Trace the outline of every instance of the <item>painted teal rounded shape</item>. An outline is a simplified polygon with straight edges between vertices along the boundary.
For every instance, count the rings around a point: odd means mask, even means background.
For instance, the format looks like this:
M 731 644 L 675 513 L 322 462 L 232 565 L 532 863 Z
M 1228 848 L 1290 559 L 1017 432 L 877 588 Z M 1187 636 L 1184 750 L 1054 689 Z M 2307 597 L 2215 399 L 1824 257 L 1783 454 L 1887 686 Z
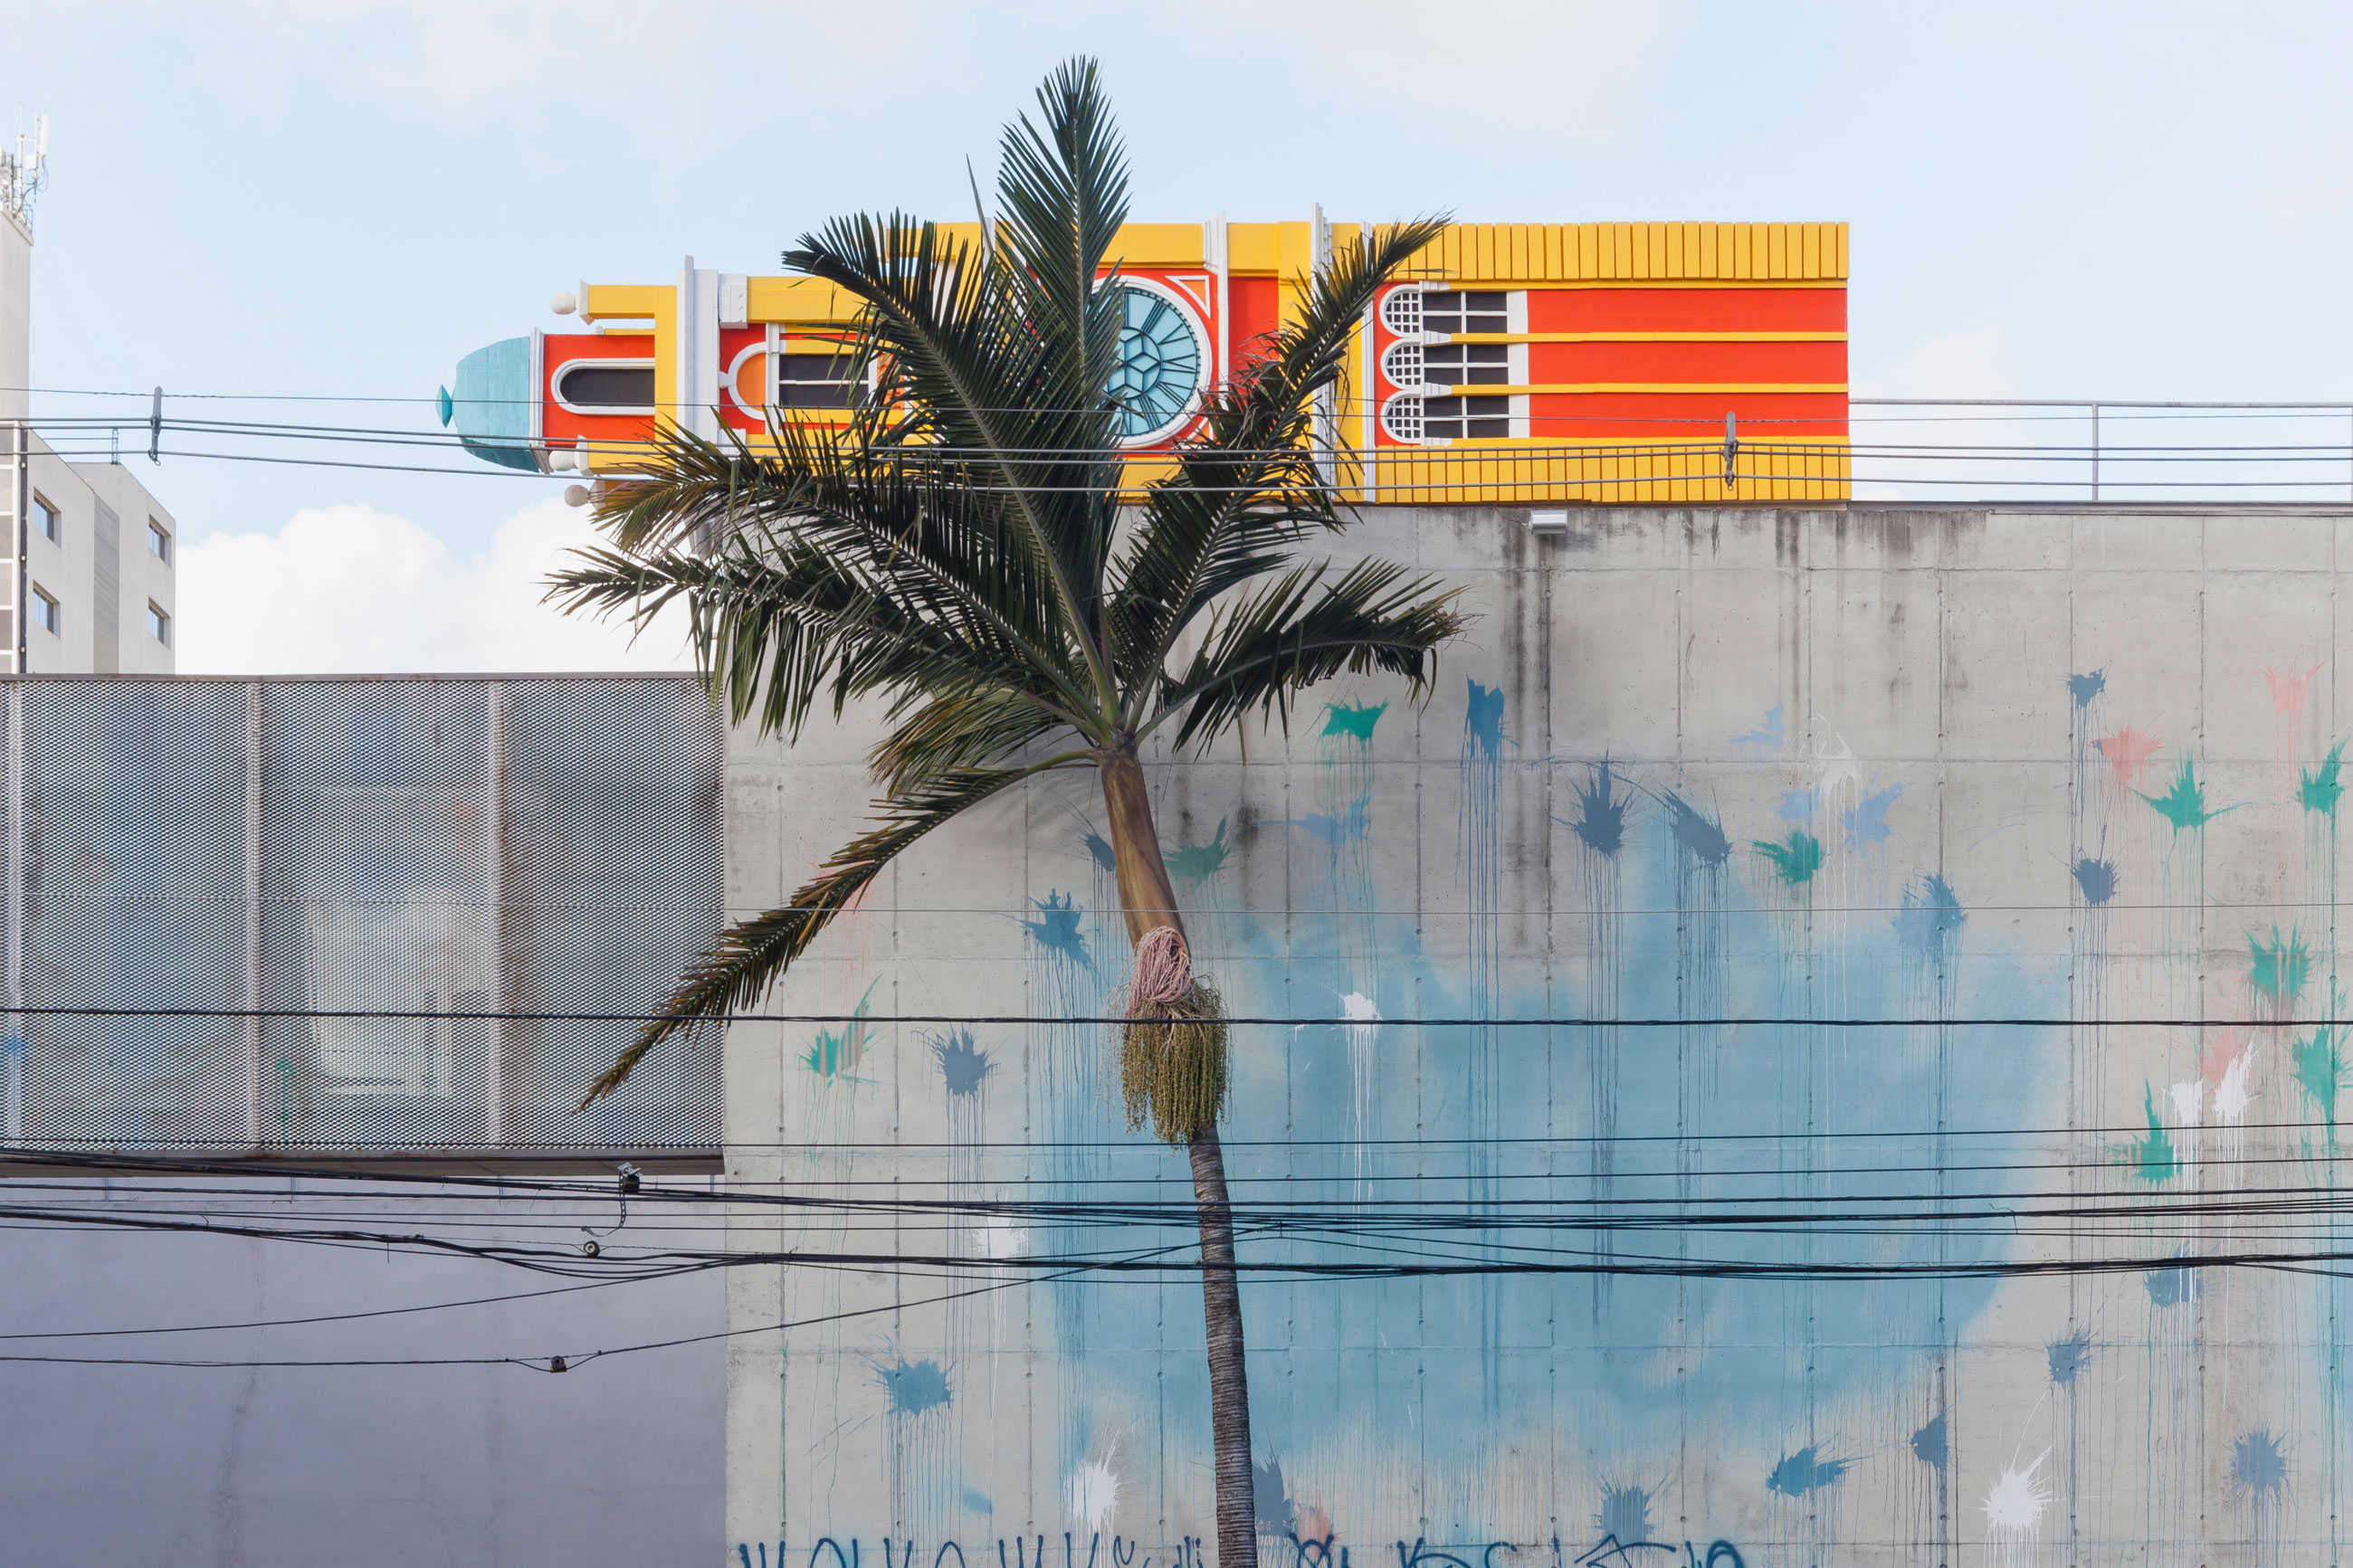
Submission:
M 437 389 L 437 400 L 439 423 L 446 427 L 451 423 L 454 411 L 454 404 L 450 392 L 445 385 Z
M 1200 388 L 1207 357 L 1198 331 L 1187 312 L 1167 298 L 1153 290 L 1123 286 L 1122 327 L 1117 347 L 1118 362 L 1106 384 L 1106 393 L 1118 410 L 1122 440 L 1139 443 L 1170 432 L 1190 414 Z
M 540 468 L 530 443 L 533 405 L 536 395 L 531 377 L 531 339 L 520 336 L 477 349 L 461 359 L 457 366 L 448 422 L 468 451 L 485 461 L 522 471 L 538 472 Z

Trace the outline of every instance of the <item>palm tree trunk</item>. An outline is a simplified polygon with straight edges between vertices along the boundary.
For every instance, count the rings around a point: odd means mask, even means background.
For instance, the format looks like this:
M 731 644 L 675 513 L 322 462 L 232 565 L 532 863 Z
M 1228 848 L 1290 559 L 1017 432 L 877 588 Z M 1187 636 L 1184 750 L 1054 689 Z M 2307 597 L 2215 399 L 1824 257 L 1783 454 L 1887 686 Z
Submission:
M 1187 1144 L 1199 1230 L 1213 1436 L 1219 1568 L 1256 1568 L 1256 1528 L 1245 1350 L 1230 1205 L 1218 1134 L 1213 1124 L 1192 1138 Z M 1183 929 L 1157 836 L 1140 764 L 1132 750 L 1106 752 L 1100 768 L 1118 882 L 1132 943 L 1157 926 Z

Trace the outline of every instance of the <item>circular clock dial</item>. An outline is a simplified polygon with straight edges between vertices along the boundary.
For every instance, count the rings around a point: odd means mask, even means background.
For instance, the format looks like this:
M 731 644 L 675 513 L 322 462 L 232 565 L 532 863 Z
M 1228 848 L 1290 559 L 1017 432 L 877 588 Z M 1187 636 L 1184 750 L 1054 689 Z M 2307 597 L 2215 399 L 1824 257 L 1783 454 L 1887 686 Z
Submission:
M 1123 324 L 1118 344 L 1118 363 L 1108 380 L 1105 392 L 1119 410 L 1121 439 L 1134 444 L 1170 432 L 1189 415 L 1201 386 L 1206 358 L 1199 332 L 1187 312 L 1159 293 L 1141 288 L 1123 286 Z

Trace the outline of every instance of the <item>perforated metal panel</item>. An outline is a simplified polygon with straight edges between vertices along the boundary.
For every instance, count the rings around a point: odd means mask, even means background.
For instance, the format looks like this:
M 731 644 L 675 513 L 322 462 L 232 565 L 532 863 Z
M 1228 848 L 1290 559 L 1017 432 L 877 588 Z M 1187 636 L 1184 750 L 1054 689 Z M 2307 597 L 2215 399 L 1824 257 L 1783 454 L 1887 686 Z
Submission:
M 6 1043 L 4 1137 L 20 1146 L 396 1154 L 715 1150 L 722 1135 L 719 1046 L 708 1037 L 650 1057 L 621 1091 L 584 1114 L 573 1107 L 722 924 L 723 731 L 694 682 L 680 678 L 241 681 L 37 677 L 0 684 L 8 700 L 6 1006 L 22 1010 L 23 1033 Z

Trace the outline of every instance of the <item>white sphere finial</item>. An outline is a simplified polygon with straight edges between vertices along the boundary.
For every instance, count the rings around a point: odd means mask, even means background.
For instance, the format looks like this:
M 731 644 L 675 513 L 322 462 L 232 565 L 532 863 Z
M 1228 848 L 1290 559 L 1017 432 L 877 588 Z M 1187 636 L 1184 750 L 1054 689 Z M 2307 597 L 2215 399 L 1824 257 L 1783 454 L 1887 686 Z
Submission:
M 552 296 L 550 303 L 552 310 L 557 315 L 572 315 L 578 307 L 578 301 L 573 291 L 558 290 Z

